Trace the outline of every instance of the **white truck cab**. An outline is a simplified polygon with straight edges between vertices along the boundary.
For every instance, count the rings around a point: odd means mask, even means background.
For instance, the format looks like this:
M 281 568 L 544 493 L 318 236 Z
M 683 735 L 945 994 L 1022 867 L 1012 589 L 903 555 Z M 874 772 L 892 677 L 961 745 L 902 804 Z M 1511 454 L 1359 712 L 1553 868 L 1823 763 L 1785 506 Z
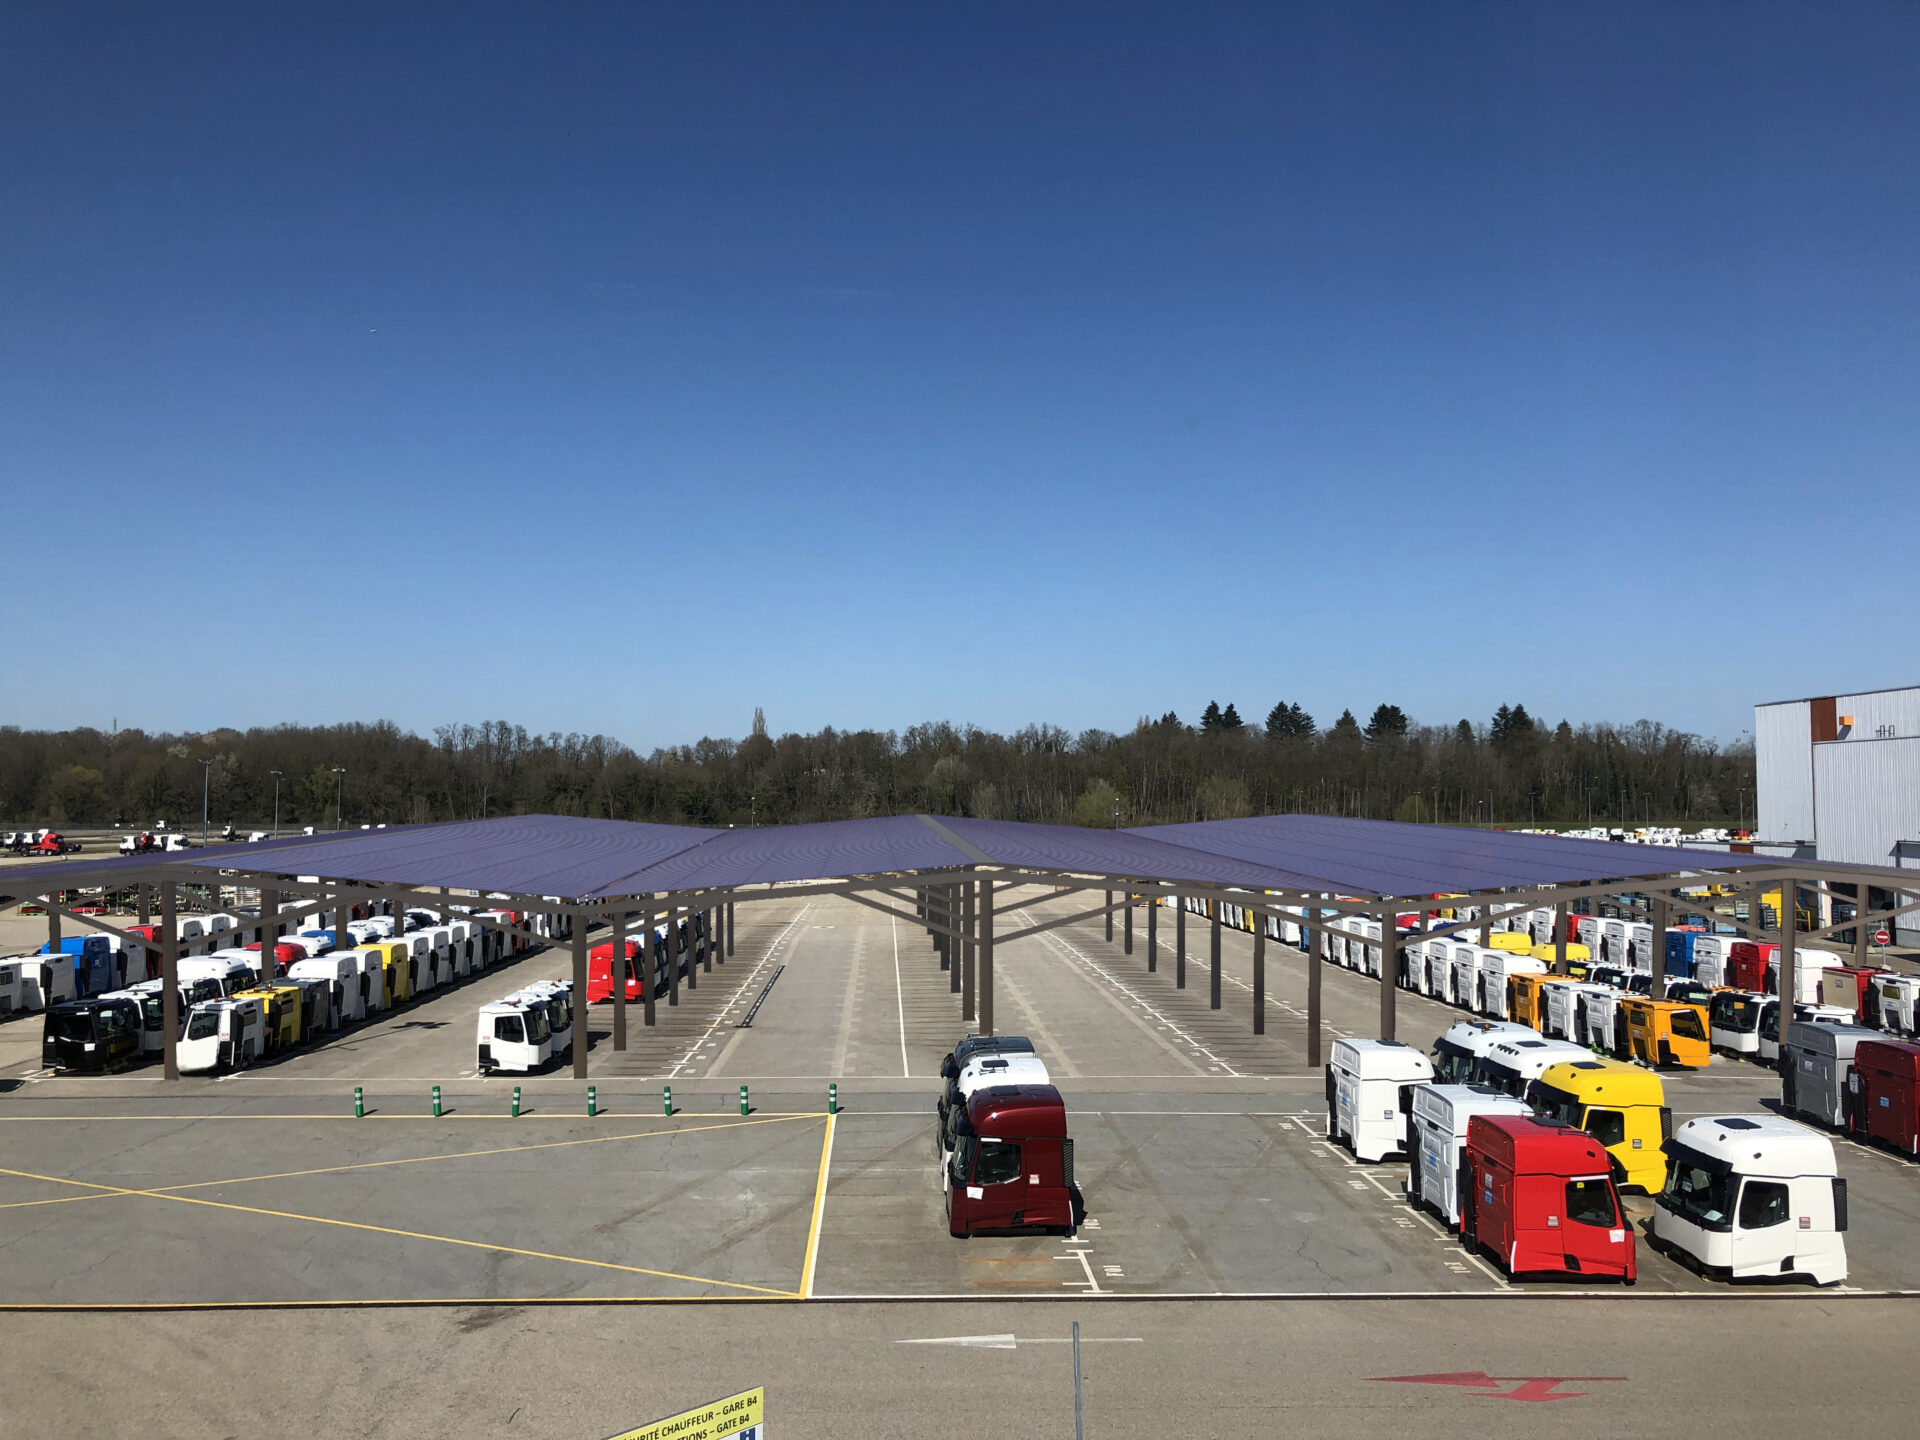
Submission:
M 967 1113 L 967 1100 L 981 1087 L 1003 1085 L 1050 1085 L 1052 1081 L 1044 1062 L 1034 1053 L 984 1051 L 971 1057 L 945 1085 L 937 1107 L 937 1149 L 942 1158 L 951 1152 L 957 1140 L 961 1118 Z M 942 1164 L 943 1175 L 948 1168 Z
M 333 952 L 296 961 L 288 967 L 287 978 L 296 981 L 317 980 L 328 986 L 334 1029 L 343 1024 L 358 1022 L 366 1018 L 366 1008 L 359 966 L 348 952 Z
M 1377 1161 L 1408 1148 L 1413 1089 L 1434 1079 L 1434 1066 L 1427 1056 L 1403 1042 L 1344 1038 L 1335 1041 L 1326 1075 L 1330 1139 L 1346 1142 L 1358 1160 Z
M 1585 981 L 1555 979 L 1542 985 L 1541 1014 L 1541 1033 L 1552 1038 L 1584 1043 L 1587 1030 L 1585 1006 L 1590 998 L 1603 994 L 1612 997 L 1613 993 L 1605 987 Z
M 540 1003 L 546 1009 L 553 1056 L 564 1056 L 570 1053 L 573 1040 L 573 1021 L 572 986 L 571 981 L 540 981 L 527 986 L 510 998 Z
M 1477 1114 L 1529 1115 L 1532 1111 L 1524 1101 L 1488 1086 L 1465 1084 L 1423 1084 L 1413 1091 L 1413 1143 L 1409 1156 L 1408 1196 L 1412 1204 L 1428 1206 L 1456 1232 L 1460 1221 L 1460 1167 L 1470 1118 Z
M 1762 1012 L 1769 1003 L 1769 998 L 1756 992 L 1722 989 L 1714 992 L 1709 1002 L 1709 1038 L 1712 1049 L 1735 1055 L 1757 1055 L 1759 1046 L 1759 1025 Z
M 1491 950 L 1482 953 L 1477 967 L 1478 991 L 1473 1007 L 1477 1013 L 1494 1019 L 1509 1020 L 1508 993 L 1508 980 L 1515 975 L 1545 975 L 1550 967 L 1543 961 L 1513 952 Z
M 1459 1021 L 1450 1026 L 1436 1042 L 1433 1058 L 1436 1080 L 1441 1083 L 1465 1084 L 1474 1082 L 1480 1057 L 1497 1041 L 1509 1038 L 1517 1039 L 1534 1037 L 1536 1033 L 1528 1027 L 1514 1022 L 1476 1019 Z
M 514 998 L 479 1006 L 477 1030 L 477 1067 L 483 1076 L 500 1071 L 510 1073 L 534 1073 L 555 1054 L 545 1004 Z
M 180 1073 L 213 1073 L 222 1069 L 240 1069 L 251 1063 L 264 1049 L 264 1016 L 259 999 L 249 997 L 201 1002 L 192 1008 L 175 1052 Z
M 1553 1064 L 1590 1060 L 1591 1052 L 1585 1047 L 1568 1041 L 1551 1039 L 1530 1032 L 1520 1037 L 1504 1036 L 1497 1039 L 1480 1055 L 1473 1082 L 1497 1089 L 1518 1099 L 1524 1099 L 1528 1086 Z
M 1822 1286 L 1841 1283 L 1848 1273 L 1843 1234 L 1847 1227 L 1846 1183 L 1838 1175 L 1832 1141 L 1805 1126 L 1777 1115 L 1701 1117 L 1684 1123 L 1666 1145 L 1670 1171 L 1653 1216 L 1652 1239 L 1657 1248 L 1680 1253 L 1705 1272 L 1735 1279 L 1801 1275 Z
M 219 983 L 223 994 L 229 996 L 237 991 L 251 988 L 259 980 L 260 952 L 244 951 L 228 951 L 213 955 L 185 956 L 177 961 L 177 974 L 184 983 L 187 979 L 211 978 Z

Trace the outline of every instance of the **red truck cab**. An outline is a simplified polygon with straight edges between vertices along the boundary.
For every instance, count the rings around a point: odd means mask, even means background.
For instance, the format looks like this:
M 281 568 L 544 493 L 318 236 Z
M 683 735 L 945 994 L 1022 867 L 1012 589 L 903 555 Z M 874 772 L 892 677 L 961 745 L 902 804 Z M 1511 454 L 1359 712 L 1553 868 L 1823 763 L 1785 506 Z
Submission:
M 1571 1126 L 1524 1116 L 1481 1114 L 1470 1118 L 1462 1164 L 1461 1239 L 1469 1248 L 1476 1245 L 1496 1254 L 1510 1276 L 1545 1273 L 1620 1279 L 1631 1285 L 1636 1279 L 1635 1236 L 1621 1210 L 1608 1155 L 1597 1139 Z
M 1737 940 L 1728 945 L 1728 973 L 1727 984 L 1732 988 L 1767 994 L 1775 993 L 1768 985 L 1768 967 L 1779 955 L 1779 945 L 1775 943 Z
M 946 1194 L 950 1235 L 963 1238 L 979 1231 L 1052 1230 L 1071 1235 L 1084 1212 L 1073 1179 L 1073 1142 L 1067 1135 L 1064 1101 L 1052 1085 L 1000 1085 L 976 1089 L 968 1100 L 964 1124 L 957 1126 L 956 1143 L 947 1160 L 950 1182 Z
M 301 946 L 283 942 L 276 942 L 274 946 L 273 978 L 284 977 L 290 965 L 300 960 L 308 958 L 309 952 Z M 245 950 L 259 952 L 263 946 L 257 942 L 245 946 Z
M 609 941 L 589 950 L 588 987 L 588 1004 L 600 1003 L 613 999 L 613 981 L 612 977 L 613 943 Z M 630 1002 L 644 999 L 640 943 L 636 937 L 625 940 L 626 970 L 625 999 Z
M 1849 1078 L 1851 1129 L 1865 1140 L 1878 1141 L 1908 1155 L 1920 1157 L 1920 1045 L 1891 1039 L 1860 1041 L 1854 1053 L 1852 1071 Z

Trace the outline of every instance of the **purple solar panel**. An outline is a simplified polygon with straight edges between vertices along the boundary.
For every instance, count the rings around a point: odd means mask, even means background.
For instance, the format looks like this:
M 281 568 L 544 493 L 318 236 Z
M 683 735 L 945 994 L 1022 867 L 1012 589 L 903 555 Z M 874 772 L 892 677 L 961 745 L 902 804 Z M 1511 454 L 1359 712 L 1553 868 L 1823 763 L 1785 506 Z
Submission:
M 1287 869 L 1314 870 L 1328 877 L 1327 886 L 1343 894 L 1411 896 L 1670 874 L 1682 870 L 1727 870 L 1780 864 L 1777 858 L 1704 850 L 1646 846 L 1528 834 L 1312 815 L 1278 815 L 1141 828 L 1131 833 L 1174 842 L 1210 853 Z
M 1224 866 L 1220 856 L 1136 832 L 955 817 L 938 822 L 999 864 L 1144 879 L 1219 884 L 1262 889 L 1325 889 L 1326 881 L 1305 874 L 1243 859 Z
M 913 814 L 866 819 L 715 832 L 704 843 L 647 867 L 638 867 L 585 893 L 600 897 L 824 879 L 906 870 L 951 868 L 972 863 L 970 857 Z

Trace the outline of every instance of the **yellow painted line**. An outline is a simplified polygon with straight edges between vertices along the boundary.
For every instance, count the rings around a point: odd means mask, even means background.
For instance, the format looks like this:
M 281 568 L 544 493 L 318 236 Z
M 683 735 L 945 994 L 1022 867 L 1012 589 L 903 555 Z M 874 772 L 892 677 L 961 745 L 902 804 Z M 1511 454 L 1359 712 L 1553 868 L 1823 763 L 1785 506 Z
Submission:
M 92 1201 L 114 1198 L 119 1198 L 112 1194 L 89 1194 L 74 1196 L 61 1196 L 41 1200 L 0 1204 L 0 1210 L 6 1210 Z
M 517 1153 L 683 1135 L 780 1123 L 796 1117 L 781 1116 L 755 1120 L 732 1119 L 729 1123 L 654 1130 L 584 1138 L 558 1142 L 539 1142 L 523 1145 L 358 1163 L 157 1187 L 137 1193 L 169 1196 L 179 1191 L 261 1181 L 306 1177 L 387 1167 L 486 1157 Z
M 824 1133 L 806 1254 L 798 1294 L 803 1298 L 811 1298 L 829 1171 L 836 1116 L 829 1112 Z
M 694 1284 L 719 1286 L 784 1298 L 795 1298 L 797 1292 L 595 1260 L 362 1223 L 242 1205 L 156 1191 L 124 1188 L 0 1168 L 0 1173 L 64 1184 L 120 1195 L 132 1195 L 237 1212 L 347 1228 L 476 1249 L 668 1279 Z

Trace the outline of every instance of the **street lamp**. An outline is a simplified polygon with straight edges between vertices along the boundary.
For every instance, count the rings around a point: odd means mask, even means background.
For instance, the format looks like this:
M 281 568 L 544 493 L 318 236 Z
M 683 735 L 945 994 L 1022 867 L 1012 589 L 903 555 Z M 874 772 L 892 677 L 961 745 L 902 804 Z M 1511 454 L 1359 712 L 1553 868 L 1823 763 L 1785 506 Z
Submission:
M 280 788 L 283 772 L 276 770 L 269 772 L 275 780 L 272 837 L 277 839 Z
M 336 831 L 343 829 L 342 812 L 342 803 L 345 767 L 333 767 L 332 772 L 337 776 L 336 801 Z
M 210 769 L 213 760 L 204 758 L 201 762 L 203 766 L 203 832 L 202 841 L 203 849 L 208 843 Z

